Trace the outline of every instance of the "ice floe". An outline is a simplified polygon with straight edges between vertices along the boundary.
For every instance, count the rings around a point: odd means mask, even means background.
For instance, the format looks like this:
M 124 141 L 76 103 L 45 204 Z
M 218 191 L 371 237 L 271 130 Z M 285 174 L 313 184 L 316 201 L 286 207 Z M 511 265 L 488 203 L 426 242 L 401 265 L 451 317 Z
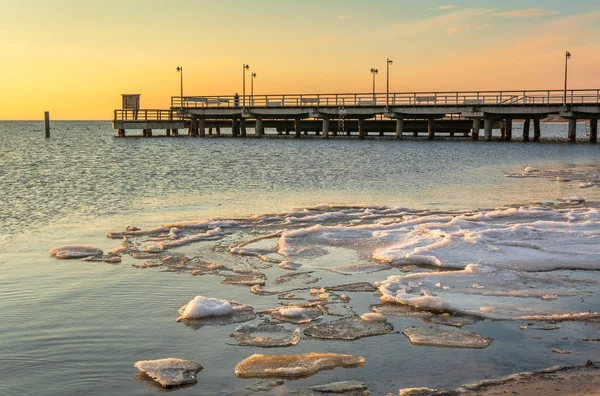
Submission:
M 61 246 L 50 249 L 49 254 L 57 259 L 73 259 L 84 258 L 92 256 L 103 256 L 103 251 L 96 247 L 89 245 L 64 245 L 66 246 Z
M 300 341 L 300 329 L 289 330 L 284 326 L 276 323 L 268 322 L 263 322 L 259 324 L 245 324 L 238 326 L 230 336 L 236 339 L 239 345 L 246 346 L 255 346 L 264 348 L 283 347 L 287 347 L 295 345 Z
M 144 360 L 136 362 L 134 366 L 157 382 L 161 385 L 166 388 L 179 386 L 187 384 L 192 384 L 197 382 L 196 374 L 204 368 L 201 365 L 193 361 L 174 358 L 168 358 L 156 360 Z
M 182 321 L 191 327 L 198 328 L 204 325 L 219 325 L 244 322 L 254 319 L 256 315 L 254 308 L 237 302 L 204 297 L 202 296 L 197 296 L 179 309 L 179 316 L 176 321 Z
M 493 339 L 484 337 L 479 334 L 456 329 L 454 330 L 443 329 L 435 327 L 417 326 L 402 329 L 402 333 L 409 339 L 412 344 L 417 345 L 457 348 L 471 348 L 480 349 L 485 348 L 490 345 Z
M 235 369 L 235 373 L 238 377 L 247 378 L 259 378 L 276 377 L 281 378 L 310 376 L 320 371 L 332 369 L 339 367 L 351 368 L 360 366 L 365 361 L 364 357 L 343 354 L 327 353 L 318 353 L 314 352 L 297 355 L 271 355 L 255 354 L 245 359 L 236 365 Z
M 383 320 L 364 320 L 360 318 L 352 317 L 348 318 L 343 318 L 330 322 L 314 325 L 309 327 L 304 330 L 304 334 L 312 338 L 346 340 L 354 340 L 365 337 L 387 334 L 393 331 L 393 326 L 383 318 Z

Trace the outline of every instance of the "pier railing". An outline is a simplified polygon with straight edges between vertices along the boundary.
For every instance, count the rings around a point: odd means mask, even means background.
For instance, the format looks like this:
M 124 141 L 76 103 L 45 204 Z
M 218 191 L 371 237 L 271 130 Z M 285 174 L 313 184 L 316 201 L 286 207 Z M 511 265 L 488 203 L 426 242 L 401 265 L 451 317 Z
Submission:
M 114 111 L 114 121 L 158 121 L 181 120 L 182 116 L 181 112 L 176 110 L 145 109 L 136 110 L 132 109 L 122 109 Z
M 487 91 L 441 92 L 383 93 L 304 94 L 282 94 L 266 95 L 228 96 L 172 96 L 171 101 L 171 108 L 212 108 L 251 107 L 270 108 L 299 107 L 359 107 L 392 106 L 476 106 L 484 105 L 503 106 L 528 105 L 565 105 L 564 90 L 526 90 L 524 91 Z M 566 104 L 579 104 L 600 105 L 600 89 L 583 89 L 581 90 L 567 90 L 566 95 Z

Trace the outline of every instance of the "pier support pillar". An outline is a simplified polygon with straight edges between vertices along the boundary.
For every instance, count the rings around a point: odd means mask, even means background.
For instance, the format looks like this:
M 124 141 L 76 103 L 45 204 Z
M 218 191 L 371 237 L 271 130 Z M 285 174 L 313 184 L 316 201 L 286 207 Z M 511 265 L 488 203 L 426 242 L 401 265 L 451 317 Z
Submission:
M 208 135 L 212 135 L 213 133 L 213 127 L 209 127 L 208 130 Z
M 166 129 L 165 134 L 166 132 L 166 136 L 171 136 L 171 131 L 170 129 Z
M 512 128 L 513 120 L 509 118 L 508 117 L 505 121 L 505 140 L 507 141 L 511 141 L 512 139 Z
M 360 140 L 363 140 L 366 134 L 365 127 L 365 122 L 363 119 L 359 119 L 358 122 L 358 136 Z
M 143 132 L 143 137 L 152 137 L 152 130 L 150 129 L 144 129 Z
M 568 142 L 575 142 L 576 140 L 576 133 L 577 119 L 573 118 L 569 118 L 571 119 L 568 119 Z
M 598 119 L 591 119 L 590 122 L 590 135 L 589 142 L 592 143 L 597 143 L 597 137 L 598 123 Z
M 330 121 L 330 119 L 326 117 L 324 119 L 323 117 L 322 125 L 323 137 L 324 139 L 328 139 L 329 135 Z
M 473 140 L 477 140 L 479 139 L 479 135 L 481 123 L 481 120 L 477 118 L 478 119 L 473 119 L 472 139 Z
M 255 122 L 255 135 L 258 137 L 262 137 L 264 134 L 263 122 L 262 119 L 258 118 L 257 118 Z
M 401 139 L 403 138 L 404 126 L 404 121 L 403 117 L 398 117 L 396 120 L 396 125 L 395 136 L 397 139 Z
M 235 118 L 233 118 L 232 121 L 232 136 L 234 137 L 238 136 L 239 132 L 239 124 L 237 119 Z
M 191 123 L 189 129 L 189 135 L 192 136 L 198 136 L 198 132 L 199 120 L 195 118 L 194 117 L 191 121 Z
M 433 119 L 429 119 L 427 120 L 428 128 L 428 140 L 433 140 L 435 136 L 435 120 Z
M 502 125 L 500 131 L 500 139 L 504 140 L 506 136 L 506 125 L 505 121 L 502 121 Z
M 541 133 L 541 122 L 539 118 L 535 118 L 534 121 L 534 133 L 533 140 L 534 142 L 538 142 L 540 141 Z
M 295 138 L 300 138 L 302 129 L 301 120 L 300 118 L 296 118 L 295 121 L 294 125 L 295 129 Z
M 528 142 L 530 139 L 530 121 L 532 121 L 528 118 L 529 119 L 525 119 L 523 127 L 523 141 Z
M 172 136 L 178 136 L 178 129 L 174 128 L 176 129 L 171 129 L 171 132 Z
M 284 129 L 285 135 L 289 135 L 290 134 L 290 130 L 289 127 L 285 127 L 285 131 Z
M 484 140 L 488 141 L 492 139 L 493 120 L 489 119 L 484 119 Z
M 126 136 L 125 131 L 125 129 L 119 129 L 118 132 L 118 136 L 120 137 L 124 137 Z
M 198 136 L 203 137 L 205 137 L 205 126 L 206 122 L 205 119 L 198 119 L 197 123 L 198 131 L 197 129 L 198 135 Z
M 247 133 L 246 123 L 246 119 L 242 117 L 239 121 L 240 121 L 239 123 L 242 137 L 246 137 Z
M 454 137 L 455 136 L 455 132 L 454 131 L 450 131 L 449 134 L 450 137 Z M 477 136 L 478 138 L 478 133 Z
M 220 127 L 218 124 L 216 127 L 216 132 L 215 130 L 216 135 L 220 135 L 221 134 Z

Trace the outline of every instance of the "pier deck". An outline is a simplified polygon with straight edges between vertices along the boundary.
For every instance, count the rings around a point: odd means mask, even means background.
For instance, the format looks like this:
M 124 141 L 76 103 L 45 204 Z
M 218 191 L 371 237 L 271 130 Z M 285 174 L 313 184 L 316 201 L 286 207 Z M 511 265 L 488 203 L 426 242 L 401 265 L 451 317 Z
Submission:
M 576 141 L 576 120 L 590 120 L 589 141 L 597 143 L 597 121 L 600 116 L 600 89 L 588 90 L 499 91 L 459 92 L 377 93 L 264 95 L 242 96 L 194 96 L 172 97 L 170 110 L 115 110 L 113 128 L 119 130 L 119 136 L 124 136 L 127 129 L 142 129 L 145 136 L 152 136 L 152 129 L 166 129 L 168 134 L 177 134 L 179 129 L 187 128 L 191 136 L 206 136 L 206 130 L 220 134 L 220 128 L 229 127 L 233 136 L 248 136 L 246 128 L 251 127 L 257 137 L 264 136 L 264 128 L 274 128 L 280 133 L 292 130 L 294 136 L 299 137 L 311 130 L 324 138 L 338 134 L 355 135 L 362 139 L 370 132 L 377 132 L 376 136 L 385 136 L 386 132 L 393 132 L 395 137 L 400 139 L 407 134 L 417 136 L 424 131 L 428 139 L 434 139 L 437 134 L 444 133 L 451 136 L 470 134 L 472 139 L 477 140 L 482 129 L 486 140 L 492 139 L 492 129 L 501 129 L 501 139 L 512 140 L 512 120 L 525 120 L 523 131 L 523 140 L 530 140 L 531 119 L 534 125 L 532 141 L 539 141 L 541 136 L 540 120 L 552 115 L 558 115 L 568 120 L 567 141 Z

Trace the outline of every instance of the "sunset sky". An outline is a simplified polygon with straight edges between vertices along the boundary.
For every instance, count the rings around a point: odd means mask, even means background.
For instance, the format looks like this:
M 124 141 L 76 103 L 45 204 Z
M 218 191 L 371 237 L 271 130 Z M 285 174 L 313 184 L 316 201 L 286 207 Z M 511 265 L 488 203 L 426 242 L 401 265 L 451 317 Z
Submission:
M 600 0 L 457 0 L 450 2 L 427 0 L 271 0 L 85 0 L 0 0 L 0 119 L 41 119 L 44 110 L 50 111 L 53 119 L 112 119 L 112 110 L 121 107 L 121 93 L 140 93 L 142 108 L 169 108 L 171 95 L 179 95 L 179 76 L 175 67 L 184 66 L 184 95 L 230 95 L 242 91 L 242 64 L 247 63 L 256 74 L 255 94 L 298 93 L 371 92 L 371 67 L 379 68 L 377 91 L 385 91 L 385 57 L 395 60 L 390 72 L 390 91 L 428 91 L 536 89 L 562 89 L 565 49 L 573 54 L 569 67 L 569 88 L 600 88 Z

